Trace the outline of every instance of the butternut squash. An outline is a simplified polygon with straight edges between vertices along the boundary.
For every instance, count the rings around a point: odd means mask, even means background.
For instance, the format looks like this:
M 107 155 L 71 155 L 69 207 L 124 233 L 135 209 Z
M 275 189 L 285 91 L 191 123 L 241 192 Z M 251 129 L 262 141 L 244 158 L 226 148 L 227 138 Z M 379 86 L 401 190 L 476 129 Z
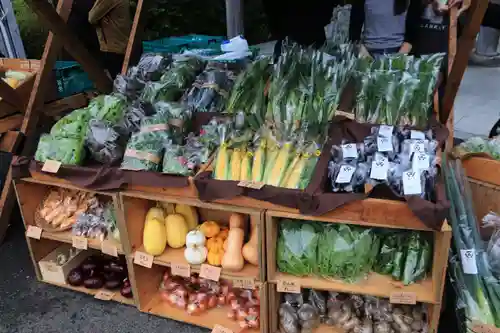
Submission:
M 259 228 L 253 220 L 251 223 L 251 232 L 249 241 L 243 246 L 242 250 L 242 254 L 245 260 L 250 263 L 254 265 L 258 266 L 259 262 L 258 239 L 258 232 Z
M 241 214 L 235 214 L 230 215 L 230 229 L 228 234 L 226 250 L 222 259 L 222 263 L 221 264 L 223 268 L 229 271 L 241 271 L 244 266 L 244 259 L 242 254 L 242 250 L 244 238 L 244 230 L 242 229 L 244 218 Z

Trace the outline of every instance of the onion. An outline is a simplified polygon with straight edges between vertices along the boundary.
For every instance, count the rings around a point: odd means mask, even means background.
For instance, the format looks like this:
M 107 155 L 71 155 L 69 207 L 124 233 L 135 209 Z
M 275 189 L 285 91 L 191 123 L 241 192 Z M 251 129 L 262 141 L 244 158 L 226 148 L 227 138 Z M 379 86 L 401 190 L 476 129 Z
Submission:
M 183 298 L 187 297 L 188 295 L 188 293 L 185 287 L 180 285 L 172 291 L 175 294 Z
M 221 306 L 226 305 L 226 297 L 223 295 L 219 295 L 218 298 L 218 305 Z
M 197 315 L 201 313 L 202 312 L 198 305 L 194 303 L 191 303 L 187 305 L 187 313 L 190 315 Z
M 260 301 L 260 290 L 258 289 L 254 289 L 252 295 L 253 293 L 253 297 Z
M 229 312 L 228 310 L 227 317 L 230 319 L 234 320 L 236 319 L 236 315 L 235 311 L 231 310 Z
M 168 269 L 164 272 L 163 277 L 163 279 L 164 281 L 170 278 L 171 276 L 170 271 Z
M 160 297 L 161 297 L 163 301 L 165 301 L 169 302 L 170 293 L 164 290 L 161 290 L 160 293 Z
M 260 324 L 258 319 L 252 319 L 254 320 L 249 320 L 248 323 L 249 327 L 252 328 L 256 328 L 258 329 Z
M 237 298 L 234 292 L 233 291 L 229 291 L 227 295 L 227 300 L 230 301 L 231 301 Z
M 227 296 L 230 290 L 230 289 L 229 285 L 222 285 L 221 288 L 221 294 L 225 296 Z
M 240 321 L 239 324 L 240 328 L 244 329 L 248 329 L 249 327 L 248 323 L 244 320 L 242 321 Z
M 207 304 L 209 309 L 216 307 L 218 303 L 218 299 L 217 296 L 213 295 L 211 295 L 208 300 L 208 304 Z
M 248 313 L 249 315 L 258 316 L 260 313 L 260 308 L 256 307 L 253 306 L 253 307 L 248 308 Z
M 247 317 L 248 313 L 243 309 L 241 308 L 237 310 L 236 315 L 237 319 L 239 320 L 243 320 Z

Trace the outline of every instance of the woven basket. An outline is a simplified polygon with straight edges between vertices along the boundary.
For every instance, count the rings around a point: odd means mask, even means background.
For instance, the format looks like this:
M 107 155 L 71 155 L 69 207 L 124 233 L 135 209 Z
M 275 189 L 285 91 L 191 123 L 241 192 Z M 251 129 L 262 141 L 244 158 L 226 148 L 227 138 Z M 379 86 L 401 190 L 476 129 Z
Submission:
M 43 230 L 49 232 L 61 232 L 66 231 L 72 228 L 72 225 L 67 226 L 69 227 L 61 228 L 55 228 L 49 223 L 40 215 L 40 211 L 42 207 L 43 204 L 48 196 L 48 193 L 40 203 L 37 208 L 34 215 L 34 220 L 35 224 Z

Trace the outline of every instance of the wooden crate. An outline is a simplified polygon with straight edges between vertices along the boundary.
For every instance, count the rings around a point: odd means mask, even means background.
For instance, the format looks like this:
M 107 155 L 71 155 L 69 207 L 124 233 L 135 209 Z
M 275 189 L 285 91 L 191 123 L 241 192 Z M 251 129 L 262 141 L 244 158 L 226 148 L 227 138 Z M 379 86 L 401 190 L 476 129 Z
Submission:
M 269 311 L 268 316 L 269 319 L 268 324 L 268 333 L 279 333 L 279 307 L 282 302 L 282 293 L 277 291 L 277 285 L 272 283 L 268 283 L 268 307 Z M 439 317 L 441 305 L 437 304 L 426 304 L 428 311 L 428 316 L 429 333 L 437 333 L 437 328 L 439 321 Z M 314 329 L 313 333 L 344 333 L 346 331 L 341 328 L 329 326 L 325 324 L 321 324 L 318 328 Z
M 130 245 L 130 252 L 132 257 L 136 251 L 144 252 L 143 241 L 143 232 L 146 214 L 148 210 L 156 205 L 156 202 L 165 202 L 177 204 L 185 204 L 197 208 L 200 222 L 211 220 L 218 222 L 223 225 L 227 225 L 229 217 L 232 213 L 238 213 L 247 215 L 247 222 L 245 228 L 248 234 L 250 221 L 259 227 L 258 240 L 260 252 L 259 263 L 259 267 L 246 263 L 242 271 L 238 272 L 233 272 L 222 270 L 221 274 L 221 278 L 229 280 L 243 277 L 248 278 L 255 278 L 256 282 L 265 282 L 265 252 L 263 248 L 265 229 L 263 221 L 264 215 L 262 211 L 246 208 L 208 203 L 195 199 L 164 196 L 159 196 L 148 193 L 126 191 L 121 193 L 121 204 L 123 216 L 122 218 L 125 222 L 126 232 L 123 236 L 129 238 L 124 242 Z M 178 249 L 167 248 L 162 255 L 154 257 L 153 263 L 157 265 L 169 267 L 172 263 L 187 264 L 184 255 L 184 248 Z M 191 272 L 200 272 L 200 265 L 191 265 Z
M 118 205 L 118 196 L 114 194 L 99 192 L 95 192 L 75 187 L 71 185 L 39 181 L 31 178 L 25 178 L 14 182 L 18 202 L 25 227 L 27 229 L 31 226 L 36 226 L 34 218 L 35 212 L 38 206 L 51 188 L 58 187 L 94 193 L 98 195 L 101 200 L 113 200 L 116 210 L 120 209 Z M 91 295 L 95 295 L 99 290 L 93 290 L 82 287 L 76 287 L 66 284 L 57 283 L 43 280 L 38 263 L 54 250 L 63 244 L 72 244 L 72 238 L 71 231 L 55 232 L 42 231 L 40 240 L 26 236 L 27 243 L 36 274 L 39 281 L 51 284 Z M 106 240 L 108 246 L 115 246 L 119 255 L 125 255 L 127 260 L 127 267 L 130 272 L 130 265 L 122 244 L 114 240 Z M 95 239 L 88 239 L 88 245 L 89 251 L 97 252 L 102 250 L 102 241 Z M 119 292 L 116 292 L 112 300 L 122 303 L 132 305 L 136 304 L 134 300 L 122 297 Z M 118 219 L 117 223 L 121 236 L 125 232 L 122 221 Z
M 277 307 L 276 286 L 280 281 L 292 281 L 298 283 L 303 288 L 311 288 L 321 290 L 328 290 L 347 293 L 367 295 L 388 298 L 394 293 L 407 292 L 415 295 L 417 301 L 433 305 L 431 311 L 432 315 L 431 328 L 437 329 L 439 318 L 439 312 L 446 274 L 448 254 L 451 238 L 451 229 L 445 221 L 441 231 L 437 232 L 422 226 L 418 219 L 406 220 L 399 215 L 400 223 L 394 223 L 389 219 L 385 222 L 381 219 L 357 219 L 340 218 L 334 213 L 318 217 L 300 215 L 300 214 L 275 211 L 267 211 L 265 220 L 266 228 L 267 280 L 270 285 L 270 307 Z M 278 235 L 278 223 L 282 218 L 313 221 L 328 223 L 341 223 L 352 224 L 367 227 L 379 227 L 397 229 L 418 230 L 433 233 L 434 247 L 432 270 L 430 276 L 420 282 L 406 286 L 402 282 L 396 281 L 391 277 L 372 272 L 364 279 L 356 283 L 350 283 L 335 279 L 327 279 L 313 276 L 299 277 L 277 271 L 276 250 Z M 275 328 L 277 324 L 270 319 L 271 332 L 276 332 Z M 270 318 L 276 317 L 277 312 L 270 312 Z
M 468 177 L 475 180 L 493 185 L 500 186 L 500 161 L 494 160 L 490 158 L 477 156 L 472 156 L 461 161 Z

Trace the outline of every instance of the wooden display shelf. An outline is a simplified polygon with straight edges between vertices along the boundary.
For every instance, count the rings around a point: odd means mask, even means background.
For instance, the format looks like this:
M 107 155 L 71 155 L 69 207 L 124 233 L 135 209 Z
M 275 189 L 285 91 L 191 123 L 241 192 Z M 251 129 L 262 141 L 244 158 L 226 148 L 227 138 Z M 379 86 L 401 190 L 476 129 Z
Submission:
M 72 238 L 73 236 L 71 231 L 55 232 L 43 231 L 41 237 L 43 238 L 50 239 L 66 243 L 72 244 Z M 101 240 L 97 239 L 87 238 L 88 246 L 90 248 L 98 250 L 101 250 L 102 246 Z M 113 239 L 106 239 L 105 241 L 111 245 L 116 247 L 118 254 L 124 254 L 123 248 L 121 243 Z
M 282 293 L 279 293 L 275 284 L 268 284 L 268 294 L 269 322 L 268 320 L 269 333 L 280 333 L 279 326 L 279 307 L 283 300 L 282 297 Z M 439 304 L 430 304 L 422 303 L 426 305 L 428 315 L 427 322 L 429 326 L 429 333 L 437 333 L 437 329 L 439 321 L 439 317 L 441 305 Z M 312 333 L 347 333 L 343 328 L 329 326 L 325 324 L 320 324 L 320 326 L 313 330 Z M 318 290 L 322 290 L 320 287 Z
M 80 287 L 72 286 L 68 284 L 62 284 L 56 283 L 49 281 L 41 280 L 41 282 L 68 289 L 94 296 L 101 290 L 99 289 L 89 289 L 84 287 Z M 115 294 L 111 300 L 117 302 L 128 305 L 130 305 L 134 306 L 135 304 L 133 299 L 126 298 L 121 295 L 119 290 L 115 290 L 117 291 L 110 291 L 115 293 Z
M 241 331 L 237 321 L 228 320 L 227 314 L 230 307 L 227 306 L 211 309 L 201 315 L 193 316 L 189 315 L 183 310 L 171 306 L 162 300 L 159 291 L 159 287 L 165 270 L 164 266 L 154 264 L 151 269 L 133 264 L 133 269 L 130 277 L 134 294 L 136 298 L 139 310 L 143 312 L 211 329 L 216 325 L 220 325 L 231 330 L 233 333 L 237 333 Z M 268 333 L 268 286 L 266 282 L 259 285 L 261 302 L 260 309 L 260 330 L 250 330 L 247 332 L 259 333 Z
M 424 280 L 411 285 L 405 286 L 400 281 L 395 281 L 390 277 L 371 272 L 367 278 L 355 283 L 349 283 L 339 280 L 327 279 L 320 277 L 298 277 L 278 271 L 276 259 L 276 249 L 278 236 L 279 222 L 282 218 L 296 219 L 298 224 L 302 220 L 330 223 L 347 223 L 370 227 L 372 226 L 393 228 L 397 227 L 390 222 L 385 225 L 374 224 L 370 222 L 358 221 L 344 221 L 323 216 L 319 217 L 304 216 L 296 214 L 289 214 L 281 212 L 269 211 L 266 214 L 266 228 L 267 278 L 270 283 L 276 283 L 283 280 L 298 281 L 302 287 L 358 294 L 363 294 L 389 298 L 393 292 L 408 292 L 415 293 L 417 301 L 436 304 L 440 304 L 443 291 L 443 285 L 446 274 L 448 251 L 451 239 L 451 230 L 446 222 L 440 232 L 433 232 L 434 248 L 432 269 L 430 275 Z
M 184 257 L 184 253 L 185 247 L 177 249 L 169 248 L 162 254 L 158 256 L 154 257 L 153 263 L 161 266 L 170 267 L 172 263 L 181 264 L 188 264 Z M 230 280 L 235 278 L 239 278 L 243 277 L 248 278 L 255 278 L 256 282 L 260 280 L 260 272 L 258 267 L 246 262 L 244 267 L 241 271 L 233 272 L 222 269 L 220 278 Z M 190 265 L 192 273 L 199 273 L 201 265 Z M 138 251 L 146 253 L 142 245 L 138 250 Z
M 466 170 L 466 175 L 470 178 L 497 186 L 500 186 L 500 161 L 489 158 L 477 156 L 472 156 L 467 158 L 462 161 L 464 169 Z
M 432 279 L 428 278 L 422 281 L 406 286 L 401 282 L 393 280 L 392 277 L 379 274 L 372 272 L 364 279 L 362 279 L 356 283 L 349 283 L 341 280 L 333 279 L 326 279 L 319 277 L 297 277 L 286 273 L 276 272 L 273 278 L 269 278 L 269 283 L 276 283 L 283 280 L 290 281 L 299 281 L 301 288 L 308 288 L 341 292 L 355 294 L 361 294 L 387 298 L 394 292 L 408 292 L 415 293 L 419 302 L 431 303 L 435 303 L 434 295 L 432 285 Z
M 244 242 L 246 242 L 250 232 L 250 222 L 254 223 L 258 228 L 259 266 L 257 267 L 247 263 L 242 271 L 238 272 L 227 272 L 223 270 L 222 276 L 230 279 L 232 278 L 243 277 L 255 278 L 257 282 L 265 282 L 265 252 L 263 246 L 265 235 L 262 211 L 247 208 L 216 204 L 203 202 L 197 199 L 182 198 L 165 196 L 159 196 L 149 193 L 126 191 L 121 193 L 120 198 L 123 216 L 121 217 L 126 225 L 126 233 L 121 236 L 129 238 L 125 243 L 130 244 L 130 253 L 143 250 L 143 232 L 146 214 L 149 209 L 155 206 L 158 201 L 192 206 L 197 208 L 200 223 L 207 221 L 215 221 L 222 225 L 228 226 L 229 217 L 233 213 L 238 213 L 246 215 L 246 222 L 244 227 L 247 236 Z M 168 266 L 172 263 L 186 263 L 183 252 L 185 248 L 177 249 L 167 248 L 162 255 L 155 257 L 154 263 L 163 266 Z M 199 271 L 199 266 L 194 265 L 193 271 Z

